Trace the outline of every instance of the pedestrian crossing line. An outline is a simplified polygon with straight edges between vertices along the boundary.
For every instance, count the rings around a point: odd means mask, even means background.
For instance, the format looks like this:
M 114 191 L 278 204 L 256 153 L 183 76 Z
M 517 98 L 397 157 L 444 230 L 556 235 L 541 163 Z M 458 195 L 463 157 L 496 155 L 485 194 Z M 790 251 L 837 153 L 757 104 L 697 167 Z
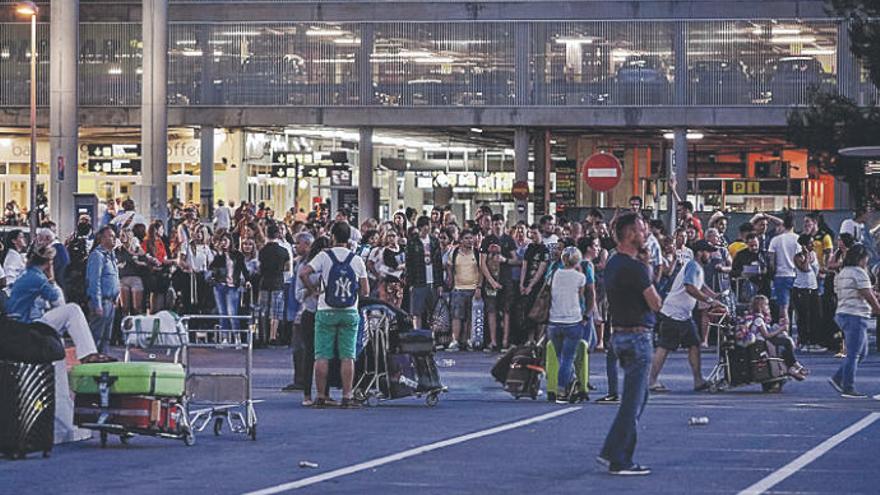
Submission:
M 880 413 L 869 414 L 857 422 L 821 443 L 763 479 L 741 491 L 738 495 L 757 495 L 762 494 L 796 473 L 838 445 L 870 426 L 880 418 Z
M 419 455 L 470 441 L 550 420 L 583 409 L 579 407 L 568 407 L 553 412 L 501 425 L 487 429 L 425 445 L 361 463 L 337 469 L 318 475 L 246 493 L 245 495 L 272 495 L 295 490 L 378 467 Z

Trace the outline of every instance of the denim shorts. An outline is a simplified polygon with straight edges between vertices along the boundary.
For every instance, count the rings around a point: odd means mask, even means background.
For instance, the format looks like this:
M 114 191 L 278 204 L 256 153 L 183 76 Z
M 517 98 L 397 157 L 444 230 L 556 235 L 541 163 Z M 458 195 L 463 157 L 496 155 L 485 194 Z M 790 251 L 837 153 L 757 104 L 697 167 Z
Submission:
M 662 315 L 659 326 L 659 331 L 658 346 L 671 351 L 675 351 L 679 346 L 687 348 L 700 345 L 700 340 L 694 320 L 690 319 L 682 321 L 673 319 Z
M 468 290 L 454 289 L 451 294 L 451 314 L 453 319 L 460 320 L 470 320 L 475 290 Z
M 778 276 L 773 278 L 773 295 L 778 305 L 783 306 L 789 305 L 791 297 L 791 292 L 793 288 L 795 277 L 782 277 Z
M 414 316 L 420 317 L 433 311 L 436 300 L 436 291 L 433 286 L 419 286 L 410 288 L 410 313 Z

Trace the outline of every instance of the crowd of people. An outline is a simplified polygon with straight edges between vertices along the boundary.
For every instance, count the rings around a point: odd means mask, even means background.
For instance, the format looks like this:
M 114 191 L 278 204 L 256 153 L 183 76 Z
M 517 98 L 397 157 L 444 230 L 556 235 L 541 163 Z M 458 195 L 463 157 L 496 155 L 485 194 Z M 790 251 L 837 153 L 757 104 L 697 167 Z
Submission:
M 286 390 L 303 390 L 303 405 L 334 405 L 326 390 L 328 364 L 334 356 L 342 360 L 343 407 L 358 407 L 351 394 L 359 297 L 373 297 L 411 313 L 416 328 L 432 328 L 446 351 L 505 352 L 513 346 L 551 339 L 560 353 L 560 391 L 571 379 L 574 350 L 582 338 L 596 352 L 605 352 L 610 387 L 600 403 L 621 403 L 621 409 L 601 458 L 615 470 L 637 469 L 630 458 L 635 442 L 634 423 L 644 404 L 644 394 L 669 391 L 659 378 L 668 353 L 686 347 L 696 390 L 707 388 L 701 369 L 701 351 L 712 344 L 711 321 L 739 306 L 745 309 L 736 340 L 743 346 L 760 339 L 784 359 L 789 376 L 803 381 L 810 373 L 797 359 L 798 352 L 832 352 L 845 361 L 830 383 L 846 397 L 864 397 L 854 386 L 855 369 L 867 350 L 866 331 L 872 314 L 880 311 L 874 291 L 877 279 L 866 267 L 874 242 L 860 209 L 834 233 L 818 212 L 807 214 L 798 226 L 790 211 L 779 217 L 759 212 L 739 226 L 733 241 L 728 228 L 731 218 L 720 211 L 700 220 L 689 201 L 678 201 L 676 225 L 670 226 L 642 211 L 640 197 L 632 197 L 629 210 L 617 210 L 611 217 L 594 208 L 581 220 L 541 216 L 535 224 L 513 223 L 487 206 L 480 207 L 473 219 L 460 220 L 448 209 L 436 208 L 426 215 L 409 208 L 382 222 L 370 218 L 354 226 L 351 212 L 322 205 L 308 213 L 292 209 L 280 216 L 263 204 L 218 202 L 210 218 L 201 217 L 196 206 L 174 205 L 168 221 L 145 219 L 131 199 L 107 204 L 97 220 L 82 215 L 71 235 L 60 237 L 54 223 L 44 218 L 35 239 L 28 241 L 23 230 L 8 230 L 0 250 L 0 302 L 9 316 L 25 321 L 43 320 L 83 341 L 83 327 L 87 325 L 94 344 L 82 346 L 89 360 L 109 360 L 109 346 L 120 343 L 119 322 L 123 317 L 172 310 L 179 314 L 254 315 L 259 323 L 258 344 L 293 346 L 295 378 Z M 546 285 L 549 290 L 549 316 L 541 322 L 530 315 Z M 479 309 L 485 317 L 483 337 L 474 334 L 472 314 Z M 230 318 L 215 323 L 231 335 L 242 329 Z M 437 307 L 448 305 L 449 325 L 438 322 Z M 618 392 L 617 365 L 624 367 L 624 391 Z

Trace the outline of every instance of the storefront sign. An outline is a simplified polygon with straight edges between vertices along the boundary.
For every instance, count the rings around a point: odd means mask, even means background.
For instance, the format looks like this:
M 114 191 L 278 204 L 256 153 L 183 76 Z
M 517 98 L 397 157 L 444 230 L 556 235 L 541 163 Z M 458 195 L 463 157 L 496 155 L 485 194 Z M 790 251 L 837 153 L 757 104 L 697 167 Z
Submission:
M 576 206 L 577 198 L 576 193 L 577 171 L 577 162 L 573 160 L 555 161 L 553 165 L 556 175 L 556 209 L 559 214 L 567 208 Z
M 802 180 L 763 180 L 759 181 L 755 180 L 734 180 L 725 182 L 725 193 L 731 195 L 746 195 L 750 196 L 765 195 L 784 195 L 788 194 L 795 195 L 800 195 L 802 190 Z
M 606 153 L 598 153 L 591 156 L 585 160 L 584 165 L 583 178 L 587 185 L 593 189 L 602 192 L 610 190 L 617 186 L 620 181 L 622 173 L 622 167 L 620 161 L 613 155 Z

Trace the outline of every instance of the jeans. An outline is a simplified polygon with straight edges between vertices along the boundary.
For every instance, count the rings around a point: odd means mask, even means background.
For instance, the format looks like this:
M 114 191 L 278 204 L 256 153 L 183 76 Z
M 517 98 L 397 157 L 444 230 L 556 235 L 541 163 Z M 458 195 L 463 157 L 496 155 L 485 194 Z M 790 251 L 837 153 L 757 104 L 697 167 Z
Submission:
M 606 375 L 608 383 L 607 389 L 607 395 L 619 395 L 618 386 L 619 379 L 618 372 L 618 357 L 614 351 L 613 340 L 613 335 L 612 338 L 607 339 L 605 346 L 606 370 Z
M 619 409 L 601 451 L 601 456 L 610 461 L 611 470 L 628 468 L 634 464 L 632 459 L 636 445 L 638 422 L 648 399 L 648 383 L 653 349 L 651 332 L 643 333 L 615 333 L 612 338 L 614 352 L 617 356 L 624 371 L 624 386 Z
M 854 315 L 844 314 L 836 314 L 835 321 L 842 330 L 845 338 L 846 356 L 833 378 L 846 392 L 854 390 L 854 382 L 858 363 L 867 357 L 868 350 L 867 327 L 871 319 Z
M 116 309 L 115 300 L 107 299 L 103 299 L 101 302 L 103 314 L 99 316 L 95 313 L 93 307 L 88 322 L 95 344 L 99 352 L 106 354 L 109 350 L 109 346 Z
M 215 285 L 213 289 L 214 297 L 219 315 L 233 316 L 237 316 L 239 312 L 240 300 L 240 289 L 236 287 L 232 287 L 224 285 Z M 232 319 L 224 319 L 220 321 L 222 330 L 237 330 L 236 320 Z
M 583 327 L 581 323 L 554 323 L 550 322 L 547 329 L 548 337 L 552 342 L 556 351 L 559 360 L 558 379 L 558 385 L 557 389 L 560 395 L 566 394 L 572 378 L 574 363 L 574 359 L 577 351 L 577 347 L 584 333 Z

